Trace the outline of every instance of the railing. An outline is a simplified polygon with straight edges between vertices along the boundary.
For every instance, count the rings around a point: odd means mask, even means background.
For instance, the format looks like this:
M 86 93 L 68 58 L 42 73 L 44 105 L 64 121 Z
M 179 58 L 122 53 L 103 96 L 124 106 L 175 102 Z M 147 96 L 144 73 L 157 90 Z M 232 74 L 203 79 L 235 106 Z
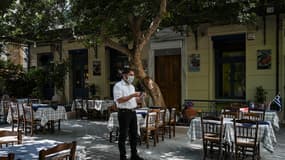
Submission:
M 233 103 L 238 103 L 246 105 L 250 102 L 249 101 L 242 99 L 217 99 L 213 100 L 203 99 L 185 99 L 183 103 L 192 102 L 194 103 L 194 107 L 199 110 L 199 106 L 201 110 L 204 109 L 211 112 L 216 112 L 218 115 L 219 110 L 219 106 L 221 107 L 229 105 Z

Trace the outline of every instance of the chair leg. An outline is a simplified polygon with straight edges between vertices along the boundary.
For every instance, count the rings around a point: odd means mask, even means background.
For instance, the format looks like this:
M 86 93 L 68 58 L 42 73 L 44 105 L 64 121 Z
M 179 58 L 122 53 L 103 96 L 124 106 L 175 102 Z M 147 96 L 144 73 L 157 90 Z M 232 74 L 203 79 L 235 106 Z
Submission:
M 147 131 L 146 136 L 146 145 L 148 149 L 149 147 L 149 134 L 147 130 L 146 133 Z
M 173 137 L 175 137 L 175 128 L 176 128 L 174 124 L 173 126 Z
M 112 135 L 113 131 L 110 131 L 109 134 L 109 142 L 112 142 Z
M 169 125 L 168 127 L 169 137 L 171 140 L 171 126 Z

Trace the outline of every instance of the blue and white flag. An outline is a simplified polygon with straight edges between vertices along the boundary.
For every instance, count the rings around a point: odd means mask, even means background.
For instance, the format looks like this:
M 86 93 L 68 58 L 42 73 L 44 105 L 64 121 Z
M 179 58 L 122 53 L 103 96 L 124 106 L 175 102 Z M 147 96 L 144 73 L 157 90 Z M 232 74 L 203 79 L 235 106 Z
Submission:
M 281 111 L 282 107 L 281 96 L 278 94 L 277 94 L 272 101 L 272 104 L 276 106 L 276 110 L 279 111 Z

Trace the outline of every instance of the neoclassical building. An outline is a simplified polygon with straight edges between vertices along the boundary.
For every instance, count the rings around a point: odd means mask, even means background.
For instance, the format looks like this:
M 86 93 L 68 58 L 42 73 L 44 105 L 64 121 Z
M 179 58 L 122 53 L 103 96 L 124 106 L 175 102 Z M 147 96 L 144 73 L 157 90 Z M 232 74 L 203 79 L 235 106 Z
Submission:
M 164 96 L 167 105 L 171 106 L 174 105 L 181 106 L 186 99 L 202 99 L 207 100 L 226 99 L 250 101 L 254 101 L 256 89 L 256 87 L 261 86 L 268 92 L 267 97 L 268 103 L 279 92 L 283 98 L 285 94 L 285 16 L 281 14 L 278 19 L 276 15 L 270 15 L 263 18 L 259 18 L 256 25 L 252 26 L 238 25 L 216 25 L 202 24 L 198 27 L 198 31 L 194 33 L 190 32 L 186 34 L 177 33 L 169 28 L 159 31 L 144 49 L 143 58 L 142 60 L 148 73 L 159 85 Z M 37 42 L 37 47 L 31 47 L 30 65 L 35 67 L 47 64 L 51 61 L 60 61 L 68 58 L 73 66 L 66 79 L 65 88 L 66 100 L 69 102 L 78 97 L 92 97 L 96 96 L 105 97 L 112 97 L 112 87 L 116 81 L 120 79 L 117 71 L 128 63 L 128 58 L 117 51 L 113 49 L 104 47 L 104 45 L 98 45 L 87 48 L 79 41 L 74 39 L 68 39 L 58 42 Z M 283 117 L 283 112 L 279 115 Z M 94 87 L 92 91 L 91 86 Z

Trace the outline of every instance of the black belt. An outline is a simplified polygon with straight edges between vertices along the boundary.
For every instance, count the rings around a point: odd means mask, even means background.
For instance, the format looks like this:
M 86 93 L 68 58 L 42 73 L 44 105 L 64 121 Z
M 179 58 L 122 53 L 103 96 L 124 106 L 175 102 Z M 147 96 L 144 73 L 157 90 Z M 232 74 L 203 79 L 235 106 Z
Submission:
M 135 108 L 131 109 L 121 108 L 123 109 L 119 108 L 118 110 L 122 112 L 134 112 L 135 110 Z

